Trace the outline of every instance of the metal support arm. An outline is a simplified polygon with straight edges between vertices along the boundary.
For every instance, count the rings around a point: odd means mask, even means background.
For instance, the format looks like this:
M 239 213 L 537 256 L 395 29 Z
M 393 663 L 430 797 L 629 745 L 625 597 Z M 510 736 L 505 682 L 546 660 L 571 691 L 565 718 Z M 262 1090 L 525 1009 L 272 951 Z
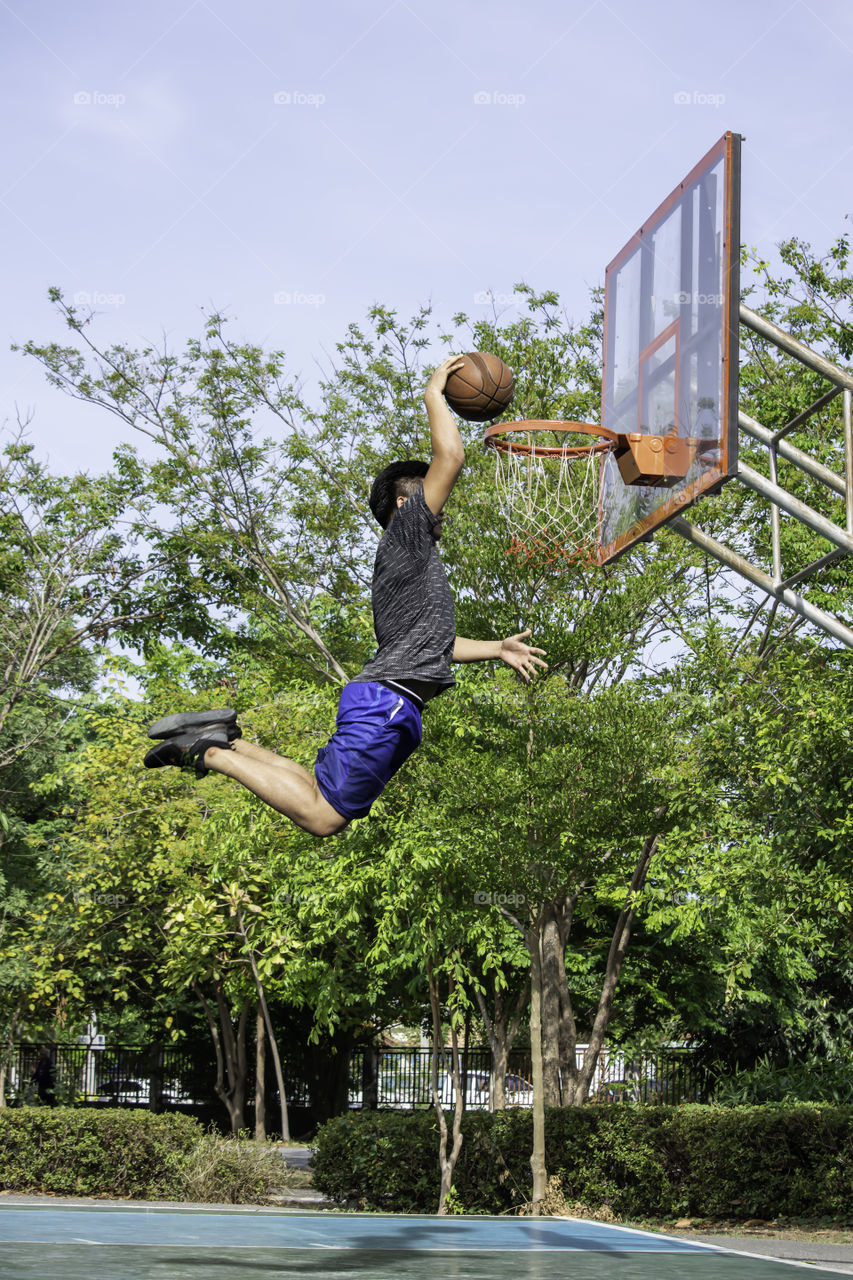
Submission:
M 742 462 L 738 462 L 738 479 L 758 493 L 849 554 L 853 554 L 853 536 L 770 480 Z
M 671 522 L 671 528 L 726 566 L 732 568 L 767 594 L 778 600 L 849 647 L 853 650 L 853 630 L 838 619 L 818 608 L 791 589 L 774 583 L 771 577 L 682 517 L 675 517 Z
M 744 412 L 739 411 L 739 426 L 742 431 L 760 443 L 770 448 L 774 446 L 779 454 L 844 498 L 847 490 L 845 480 L 806 453 L 783 438 L 776 440 L 773 432 L 756 421 Z
M 821 356 L 774 324 L 741 303 L 739 309 L 740 322 L 759 335 L 765 338 L 782 350 L 838 386 L 853 391 L 853 376 L 832 362 Z

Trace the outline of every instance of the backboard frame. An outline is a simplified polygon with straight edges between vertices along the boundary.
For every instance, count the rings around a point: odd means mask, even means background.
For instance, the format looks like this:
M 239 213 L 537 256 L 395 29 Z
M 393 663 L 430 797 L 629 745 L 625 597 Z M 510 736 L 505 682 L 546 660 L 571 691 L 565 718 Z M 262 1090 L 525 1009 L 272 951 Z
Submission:
M 605 313 L 601 421 L 605 428 L 618 430 L 614 418 L 615 391 L 614 326 L 613 312 L 620 269 L 656 234 L 678 202 L 683 200 L 709 172 L 722 163 L 724 179 L 723 205 L 723 240 L 720 247 L 722 300 L 721 311 L 720 385 L 718 447 L 720 457 L 686 485 L 665 492 L 651 510 L 630 526 L 605 540 L 605 505 L 621 483 L 606 458 L 602 457 L 599 505 L 599 564 L 609 564 L 702 497 L 715 492 L 737 474 L 740 215 L 740 135 L 728 131 L 718 140 L 650 216 L 607 267 L 605 278 Z M 678 423 L 678 380 L 681 371 L 679 323 L 677 319 L 646 342 L 637 354 L 637 431 L 650 432 L 650 424 L 642 422 L 644 370 L 659 349 L 674 339 L 673 380 L 674 428 L 679 435 L 692 435 L 690 423 Z M 652 503 L 657 494 L 649 495 L 649 488 L 641 486 Z M 642 272 L 646 258 L 640 257 Z
M 618 315 L 622 333 L 613 345 L 606 311 L 601 425 L 536 420 L 494 424 L 487 432 L 486 446 L 515 455 L 527 454 L 566 468 L 576 456 L 600 457 L 599 503 L 589 502 L 589 517 L 597 516 L 598 548 L 585 563 L 608 565 L 664 524 L 764 594 L 755 611 L 772 599 L 771 620 L 779 602 L 853 651 L 853 620 L 826 611 L 801 593 L 800 586 L 846 557 L 853 558 L 853 371 L 839 366 L 742 303 L 739 297 L 740 135 L 727 133 L 713 146 L 607 267 L 608 281 L 660 225 L 660 270 L 652 249 L 637 256 L 634 281 L 628 278 L 622 297 L 638 302 Z M 741 327 L 826 380 L 831 386 L 782 426 L 767 427 L 739 410 L 738 359 Z M 684 518 L 683 511 L 701 497 L 717 492 L 729 479 L 737 479 L 768 503 L 770 526 L 769 560 L 770 572 Z M 843 475 L 789 439 L 840 395 Z M 631 511 L 615 503 L 613 516 L 625 526 L 602 547 L 602 487 L 609 467 L 611 481 L 616 467 L 623 489 L 665 495 L 646 515 L 629 526 Z M 813 559 L 792 569 L 782 540 L 783 516 L 816 534 L 831 548 L 808 547 Z M 576 448 L 524 444 L 518 437 L 542 431 L 550 434 L 575 431 L 599 437 L 599 445 Z M 524 535 L 536 551 L 548 537 L 569 564 L 576 560 L 550 532 L 538 508 L 523 512 L 531 527 Z M 789 487 L 792 465 L 822 487 L 808 503 Z M 687 191 L 693 194 L 667 228 L 662 221 Z M 615 414 L 608 414 L 608 373 L 619 392 Z M 716 283 L 723 297 L 703 298 L 705 282 Z M 749 439 L 747 456 L 738 460 L 739 432 Z M 682 389 L 680 347 L 690 358 Z M 754 457 L 756 444 L 767 449 L 766 459 Z M 511 553 L 530 549 L 516 538 Z M 677 308 L 687 305 L 674 322 L 665 323 Z M 644 396 L 644 377 L 656 394 Z M 676 295 L 667 292 L 675 282 L 682 285 Z M 724 178 L 722 204 L 719 198 L 721 168 Z M 697 311 L 707 303 L 715 314 Z M 718 409 L 717 418 L 699 417 Z M 690 186 L 706 177 L 704 188 Z

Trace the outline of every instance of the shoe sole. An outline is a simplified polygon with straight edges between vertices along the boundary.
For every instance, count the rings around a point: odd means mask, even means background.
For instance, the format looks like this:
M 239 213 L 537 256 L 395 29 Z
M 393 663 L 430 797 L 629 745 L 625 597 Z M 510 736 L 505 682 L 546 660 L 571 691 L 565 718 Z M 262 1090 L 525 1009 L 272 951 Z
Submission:
M 163 744 L 161 743 L 149 749 L 144 758 L 143 763 L 146 768 L 176 767 L 180 767 L 180 761 L 171 759 L 163 759 L 160 754 L 162 750 Z
M 233 709 L 218 709 L 208 711 L 172 714 L 162 718 L 149 727 L 148 736 L 153 739 L 166 739 L 179 733 L 213 724 L 221 724 L 230 725 L 236 722 L 237 714 Z

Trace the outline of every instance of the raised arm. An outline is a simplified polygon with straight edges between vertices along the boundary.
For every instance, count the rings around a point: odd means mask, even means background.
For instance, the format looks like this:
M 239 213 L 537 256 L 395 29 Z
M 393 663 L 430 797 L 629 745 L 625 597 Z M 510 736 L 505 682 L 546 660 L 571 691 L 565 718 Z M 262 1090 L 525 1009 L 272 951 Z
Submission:
M 494 660 L 502 660 L 528 682 L 538 668 L 547 669 L 547 664 L 537 656 L 546 652 L 542 649 L 529 646 L 524 640 L 532 633 L 528 630 L 503 640 L 487 641 L 478 641 L 456 636 L 452 660 L 459 663 Z
M 438 366 L 427 385 L 424 396 L 430 428 L 432 452 L 431 464 L 424 479 L 423 490 L 426 504 L 435 516 L 440 515 L 464 464 L 464 450 L 460 434 L 443 394 L 449 375 L 462 366 L 463 361 L 457 357 L 449 357 Z

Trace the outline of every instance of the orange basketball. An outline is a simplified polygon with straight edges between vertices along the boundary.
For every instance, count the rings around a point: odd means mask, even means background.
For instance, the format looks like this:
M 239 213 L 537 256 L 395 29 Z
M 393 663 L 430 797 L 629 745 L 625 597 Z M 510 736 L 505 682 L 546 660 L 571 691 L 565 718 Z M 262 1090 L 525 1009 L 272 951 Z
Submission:
M 455 413 L 467 421 L 483 422 L 496 417 L 505 411 L 511 402 L 514 390 L 514 378 L 511 369 L 498 357 L 490 353 L 478 352 L 462 355 L 465 364 L 448 378 L 445 390 L 446 400 Z

